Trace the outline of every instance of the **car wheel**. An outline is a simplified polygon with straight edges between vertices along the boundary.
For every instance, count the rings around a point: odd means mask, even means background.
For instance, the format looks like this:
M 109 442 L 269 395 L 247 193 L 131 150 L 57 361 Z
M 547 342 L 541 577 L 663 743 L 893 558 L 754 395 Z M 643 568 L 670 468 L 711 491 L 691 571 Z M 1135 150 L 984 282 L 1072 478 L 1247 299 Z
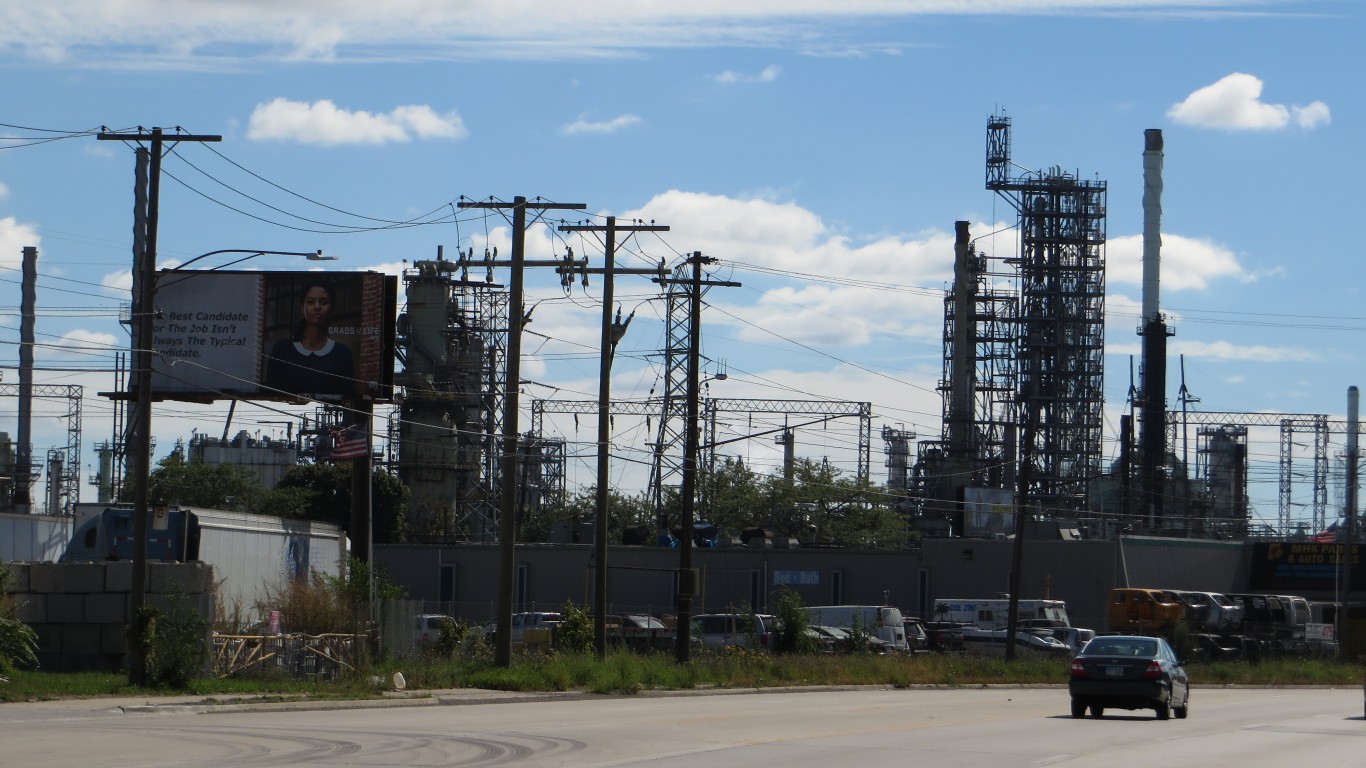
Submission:
M 1099 718 L 1103 715 L 1104 709 L 1101 705 L 1092 704 L 1089 708 L 1090 714 L 1093 718 Z
M 1163 700 L 1157 702 L 1155 706 L 1156 718 L 1159 720 L 1168 720 L 1171 714 L 1170 699 L 1170 692 L 1168 692 Z
M 1173 713 L 1177 719 L 1186 719 L 1189 712 L 1189 693 L 1187 692 L 1186 698 L 1181 707 L 1173 707 Z
M 1081 718 L 1085 715 L 1086 706 L 1085 702 L 1074 698 L 1071 702 L 1071 716 L 1074 718 Z

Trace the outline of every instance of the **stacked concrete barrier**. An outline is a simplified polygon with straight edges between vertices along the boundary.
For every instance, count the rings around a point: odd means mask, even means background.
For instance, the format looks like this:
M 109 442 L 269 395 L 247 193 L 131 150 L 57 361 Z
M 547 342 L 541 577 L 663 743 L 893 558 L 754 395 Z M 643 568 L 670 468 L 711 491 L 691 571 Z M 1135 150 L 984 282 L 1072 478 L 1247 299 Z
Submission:
M 17 604 L 17 618 L 33 628 L 39 639 L 38 655 L 41 669 L 53 671 L 116 671 L 124 668 L 127 650 L 126 629 L 132 618 L 131 603 L 132 562 L 128 561 L 104 562 L 38 563 L 14 562 L 6 564 L 14 575 L 11 594 Z M 187 609 L 198 614 L 209 626 L 215 617 L 212 567 L 204 563 L 155 563 L 148 563 L 145 604 L 166 613 L 174 609 Z

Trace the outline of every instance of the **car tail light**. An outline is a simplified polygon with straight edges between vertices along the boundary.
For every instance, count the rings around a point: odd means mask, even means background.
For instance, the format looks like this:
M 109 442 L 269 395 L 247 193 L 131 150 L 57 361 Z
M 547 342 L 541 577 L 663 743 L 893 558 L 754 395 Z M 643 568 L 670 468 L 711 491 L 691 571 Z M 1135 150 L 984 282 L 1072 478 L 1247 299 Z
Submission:
M 1081 678 L 1088 677 L 1088 673 L 1080 659 L 1074 659 L 1071 664 L 1071 676 L 1074 677 Z
M 1162 677 L 1162 668 L 1160 664 L 1157 660 L 1152 660 L 1144 671 L 1143 676 L 1146 679 L 1157 679 Z
M 759 636 L 759 641 L 761 646 L 767 647 L 769 642 L 769 633 L 764 633 Z

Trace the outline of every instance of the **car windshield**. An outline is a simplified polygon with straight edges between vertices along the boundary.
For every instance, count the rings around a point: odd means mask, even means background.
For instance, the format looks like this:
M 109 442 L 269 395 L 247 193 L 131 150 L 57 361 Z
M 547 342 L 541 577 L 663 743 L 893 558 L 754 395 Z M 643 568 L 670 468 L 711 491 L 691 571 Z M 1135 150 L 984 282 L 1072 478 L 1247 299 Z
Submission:
M 1087 645 L 1084 651 L 1084 655 L 1089 655 L 1151 657 L 1156 655 L 1157 645 L 1155 641 L 1139 638 L 1122 640 L 1097 638 Z

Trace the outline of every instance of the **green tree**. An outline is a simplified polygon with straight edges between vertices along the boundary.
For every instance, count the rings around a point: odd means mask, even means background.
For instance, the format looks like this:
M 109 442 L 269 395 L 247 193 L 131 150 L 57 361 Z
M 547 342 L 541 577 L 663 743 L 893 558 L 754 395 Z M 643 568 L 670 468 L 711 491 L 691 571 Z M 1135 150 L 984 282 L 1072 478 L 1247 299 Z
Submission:
M 263 503 L 263 509 L 276 516 L 299 518 L 332 523 L 349 530 L 351 524 L 351 488 L 352 472 L 351 461 L 332 464 L 322 463 L 295 467 L 285 474 Z M 377 468 L 371 478 L 373 505 L 371 522 L 373 539 L 378 543 L 398 543 L 406 540 L 408 489 L 398 478 Z
M 706 502 L 703 513 L 707 519 L 721 531 L 738 532 L 766 518 L 767 506 L 762 479 L 748 468 L 740 458 L 726 457 L 714 471 L 703 473 L 700 485 L 704 489 Z
M 624 530 L 643 524 L 653 525 L 652 512 L 647 508 L 644 494 L 628 496 L 609 489 L 608 496 L 608 543 L 618 543 L 623 541 Z M 596 522 L 598 501 L 596 486 L 590 486 L 566 497 L 560 506 L 552 510 L 549 516 L 558 521 L 585 524 Z M 543 540 L 530 538 L 529 534 L 519 532 L 519 539 L 523 541 Z
M 203 507 L 233 511 L 258 511 L 265 491 L 260 486 L 256 475 L 249 469 L 235 465 L 206 463 L 201 460 L 186 461 L 182 452 L 176 451 L 161 460 L 148 476 L 148 498 L 152 504 Z M 131 501 L 132 487 L 124 488 L 123 501 Z

